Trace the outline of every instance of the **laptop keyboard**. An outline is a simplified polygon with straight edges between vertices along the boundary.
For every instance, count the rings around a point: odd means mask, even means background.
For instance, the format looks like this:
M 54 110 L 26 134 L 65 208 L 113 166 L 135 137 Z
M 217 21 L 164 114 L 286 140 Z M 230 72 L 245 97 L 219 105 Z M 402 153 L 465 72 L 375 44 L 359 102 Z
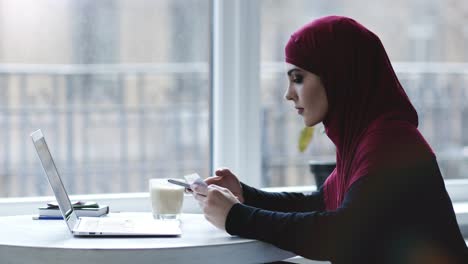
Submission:
M 116 232 L 129 231 L 134 228 L 134 224 L 131 220 L 125 219 L 117 219 L 99 218 L 93 219 L 95 218 L 83 218 L 80 220 L 79 229 L 80 231 L 103 232 Z

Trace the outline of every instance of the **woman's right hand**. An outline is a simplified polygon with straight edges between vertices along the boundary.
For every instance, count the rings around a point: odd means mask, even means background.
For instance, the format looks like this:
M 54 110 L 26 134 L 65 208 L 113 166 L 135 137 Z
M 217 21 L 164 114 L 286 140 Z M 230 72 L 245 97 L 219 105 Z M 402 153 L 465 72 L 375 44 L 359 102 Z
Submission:
M 242 204 L 244 201 L 242 188 L 240 182 L 237 177 L 237 176 L 232 173 L 228 168 L 220 168 L 215 171 L 215 176 L 209 177 L 204 180 L 207 184 L 208 185 L 213 184 L 229 189 L 237 198 Z

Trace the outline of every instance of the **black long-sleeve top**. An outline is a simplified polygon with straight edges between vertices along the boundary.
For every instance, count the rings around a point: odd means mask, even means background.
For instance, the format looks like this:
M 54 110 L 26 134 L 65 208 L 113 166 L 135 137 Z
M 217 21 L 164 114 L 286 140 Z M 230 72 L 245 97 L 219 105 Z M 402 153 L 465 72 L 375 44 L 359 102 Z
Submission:
M 306 195 L 299 193 L 276 193 L 264 192 L 242 183 L 244 204 L 235 204 L 228 213 L 225 230 L 230 234 L 265 241 L 285 250 L 290 251 L 309 259 L 326 260 L 336 263 L 446 263 L 468 263 L 467 248 L 456 221 L 455 214 L 449 197 L 446 191 L 437 163 L 435 160 L 416 167 L 384 172 L 379 175 L 368 175 L 355 182 L 346 193 L 343 204 L 335 211 L 325 211 L 322 190 Z

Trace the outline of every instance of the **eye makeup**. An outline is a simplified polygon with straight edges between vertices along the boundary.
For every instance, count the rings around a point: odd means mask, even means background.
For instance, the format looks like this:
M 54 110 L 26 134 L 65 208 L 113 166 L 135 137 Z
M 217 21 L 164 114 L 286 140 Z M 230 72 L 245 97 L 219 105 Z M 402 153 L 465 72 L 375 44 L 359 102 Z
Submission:
M 299 74 L 293 73 L 291 76 L 291 81 L 295 83 L 300 84 L 303 82 L 303 76 Z
M 300 74 L 300 70 L 296 68 L 289 70 L 287 73 L 291 81 L 295 83 L 301 84 L 303 81 L 303 76 L 304 75 Z

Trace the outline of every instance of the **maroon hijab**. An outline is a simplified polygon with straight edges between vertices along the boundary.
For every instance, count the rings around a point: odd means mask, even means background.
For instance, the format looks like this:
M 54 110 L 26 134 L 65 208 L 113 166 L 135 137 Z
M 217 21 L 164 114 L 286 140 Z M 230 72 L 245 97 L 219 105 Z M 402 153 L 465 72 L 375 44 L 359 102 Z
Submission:
M 336 167 L 325 183 L 323 188 L 326 210 L 335 210 L 340 206 L 347 190 L 357 180 L 392 165 L 402 162 L 410 162 L 416 157 L 428 154 L 432 155 L 432 151 L 417 130 L 418 116 L 397 78 L 382 44 L 376 35 L 354 20 L 349 18 L 336 16 L 327 16 L 308 23 L 292 35 L 285 49 L 287 62 L 318 75 L 321 79 L 326 90 L 329 108 L 326 116 L 323 122 L 328 136 L 336 146 Z M 391 157 L 391 148 L 396 145 L 405 146 L 412 145 L 416 147 L 404 150 L 404 155 L 394 151 Z

